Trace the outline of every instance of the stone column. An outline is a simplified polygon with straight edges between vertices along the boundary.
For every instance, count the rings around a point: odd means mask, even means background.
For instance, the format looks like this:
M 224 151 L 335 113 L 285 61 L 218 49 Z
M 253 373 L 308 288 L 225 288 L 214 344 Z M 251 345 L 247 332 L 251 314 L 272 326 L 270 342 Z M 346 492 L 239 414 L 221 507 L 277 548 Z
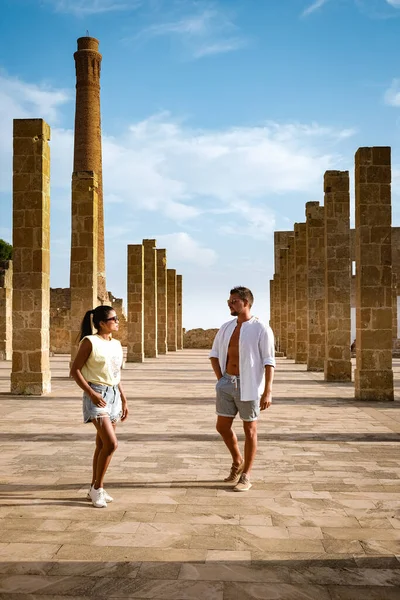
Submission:
M 182 310 L 182 275 L 177 274 L 176 278 L 177 294 L 177 349 L 179 350 L 183 349 L 183 333 Z
M 288 239 L 293 236 L 293 231 L 274 231 L 274 251 L 275 271 L 276 275 L 280 273 L 280 256 L 279 252 L 281 248 L 288 248 Z
M 166 249 L 157 249 L 157 340 L 158 354 L 166 354 L 167 350 L 167 264 Z
M 167 339 L 168 347 L 168 351 L 177 351 L 177 293 L 176 270 L 172 269 L 167 269 L 167 319 L 168 335 Z
M 13 273 L 12 260 L 6 260 L 4 261 L 0 261 L 0 360 L 12 360 L 12 281 Z
M 280 277 L 280 249 L 288 247 L 288 237 L 294 234 L 290 231 L 274 231 L 274 253 L 275 273 L 274 280 L 276 281 L 275 292 L 275 298 L 276 314 L 275 321 L 276 325 L 275 338 L 276 347 L 278 352 L 282 351 L 281 310 L 281 292 L 280 288 L 281 284 Z
M 75 358 L 78 347 L 77 339 L 79 335 L 81 322 L 86 311 L 93 309 L 97 304 L 97 282 L 98 278 L 97 269 L 97 252 L 98 246 L 97 233 L 98 229 L 97 216 L 98 212 L 97 183 L 97 177 L 95 173 L 87 171 L 73 173 L 72 182 L 71 260 L 70 269 L 71 313 L 70 331 L 71 361 Z
M 324 176 L 325 250 L 325 303 L 326 321 L 324 377 L 325 381 L 335 381 L 342 382 L 351 381 L 352 372 L 350 351 L 351 341 L 351 311 L 350 306 L 351 284 L 350 235 L 350 208 L 349 171 L 327 171 Z
M 389 147 L 367 147 L 358 149 L 355 156 L 356 262 L 356 351 L 355 396 L 357 400 L 393 400 L 392 339 L 392 261 L 391 234 L 391 152 Z
M 396 274 L 392 273 L 392 323 L 393 337 L 394 343 L 397 339 L 398 335 L 398 321 L 397 298 L 397 278 Z
M 144 250 L 141 243 L 136 245 L 128 245 L 127 250 L 127 263 L 128 267 L 127 280 L 127 310 L 128 314 L 127 335 L 127 362 L 136 362 L 140 363 L 144 361 Z
M 295 355 L 295 329 L 296 325 L 295 320 L 295 265 L 294 242 L 294 236 L 288 238 L 288 249 L 287 258 L 288 262 L 287 264 L 288 268 L 287 291 L 287 359 L 294 359 Z
M 308 202 L 306 205 L 306 228 L 308 287 L 308 348 L 307 371 L 324 371 L 325 351 L 325 259 L 324 236 L 324 207 L 319 206 L 319 202 Z
M 275 331 L 274 329 L 275 340 L 276 352 L 281 352 L 281 327 L 280 304 L 280 278 L 279 274 L 274 274 L 274 315 Z
M 97 175 L 98 215 L 98 249 L 97 253 L 98 267 L 98 283 L 97 290 L 99 299 L 104 303 L 108 302 L 108 294 L 106 290 L 104 232 L 103 190 L 102 175 L 102 150 L 101 127 L 100 98 L 100 73 L 102 56 L 98 51 L 99 41 L 91 37 L 82 37 L 77 40 L 78 49 L 74 56 L 76 71 L 76 102 L 74 144 L 74 172 L 92 171 Z
M 295 330 L 295 363 L 300 364 L 307 364 L 308 350 L 308 285 L 307 262 L 306 235 L 306 223 L 295 223 L 294 227 L 295 253 L 295 321 L 296 325 Z
M 279 252 L 280 256 L 279 264 L 280 284 L 280 349 L 286 357 L 287 353 L 287 319 L 288 315 L 287 292 L 288 261 L 288 248 L 281 248 Z
M 153 358 L 157 357 L 157 264 L 156 243 L 156 239 L 143 239 L 144 253 L 144 352 L 146 358 Z
M 273 279 L 269 281 L 269 286 L 270 306 L 270 315 L 269 324 L 272 330 L 274 331 L 275 327 L 274 322 L 274 313 L 275 309 L 274 302 L 274 281 Z
M 41 119 L 15 119 L 14 125 L 13 190 L 13 300 L 12 309 L 13 331 L 13 346 L 11 384 L 11 394 L 42 395 L 51 392 L 51 378 L 49 358 L 50 272 L 50 150 L 48 142 L 50 138 L 50 127 Z

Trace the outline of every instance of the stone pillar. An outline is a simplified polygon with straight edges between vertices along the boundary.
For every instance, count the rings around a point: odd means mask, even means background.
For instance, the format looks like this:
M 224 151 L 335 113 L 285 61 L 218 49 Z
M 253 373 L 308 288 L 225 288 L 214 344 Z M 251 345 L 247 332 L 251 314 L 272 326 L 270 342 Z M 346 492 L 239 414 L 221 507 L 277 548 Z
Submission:
M 167 336 L 168 351 L 177 351 L 177 293 L 176 270 L 172 269 L 167 269 L 167 316 L 168 338 Z
M 167 350 L 167 264 L 166 249 L 157 249 L 157 340 L 158 354 L 166 354 Z
M 392 334 L 394 342 L 397 340 L 398 334 L 398 321 L 397 298 L 397 278 L 396 274 L 392 273 L 392 329 L 393 333 Z
M 157 357 L 157 260 L 156 239 L 143 239 L 144 253 L 144 352 L 146 358 L 153 358 Z
M 328 381 L 335 381 L 342 382 L 351 381 L 352 372 L 350 351 L 351 341 L 351 311 L 350 306 L 351 284 L 350 235 L 350 208 L 349 171 L 326 171 L 324 178 L 325 247 L 325 303 L 326 321 L 324 379 Z
M 103 188 L 102 177 L 102 150 L 101 127 L 100 98 L 100 73 L 102 56 L 98 51 L 99 43 L 97 39 L 90 37 L 82 37 L 77 40 L 78 48 L 74 55 L 76 71 L 76 102 L 74 144 L 74 172 L 92 171 L 97 175 L 98 217 L 98 242 L 97 258 L 98 262 L 97 269 L 98 282 L 97 289 L 99 300 L 104 303 L 108 302 L 108 295 L 106 289 L 105 262 L 104 235 Z
M 0 261 L 0 360 L 12 360 L 12 281 L 13 273 L 12 260 L 6 260 L 4 261 Z
M 325 351 L 325 259 L 324 236 L 324 207 L 319 206 L 319 202 L 308 202 L 306 205 L 306 229 L 308 285 L 308 348 L 307 371 L 324 371 Z
M 274 281 L 273 279 L 269 281 L 269 286 L 270 306 L 270 315 L 269 324 L 272 330 L 274 331 L 275 327 L 274 322 L 274 313 L 275 309 L 274 302 Z
M 307 262 L 306 235 L 306 223 L 295 223 L 294 227 L 295 253 L 295 335 L 295 363 L 300 364 L 307 364 L 308 350 L 308 285 Z
M 110 301 L 111 305 L 116 312 L 119 318 L 119 325 L 118 332 L 113 333 L 113 338 L 119 340 L 122 346 L 127 346 L 128 333 L 127 330 L 127 318 L 125 309 L 122 298 L 118 298 L 114 297 L 111 293 L 109 293 Z
M 276 322 L 275 341 L 277 352 L 283 351 L 282 346 L 282 333 L 281 326 L 282 322 L 281 317 L 281 281 L 279 276 L 280 274 L 280 249 L 288 247 L 288 237 L 294 234 L 290 231 L 274 231 L 274 253 L 275 273 L 274 280 L 276 281 L 275 292 L 275 303 L 276 309 L 275 324 Z
M 127 335 L 127 362 L 138 362 L 140 363 L 144 361 L 144 250 L 141 243 L 136 245 L 128 245 L 127 250 L 127 263 L 128 267 L 127 280 L 127 310 L 128 314 Z
M 393 400 L 392 339 L 392 261 L 391 234 L 391 152 L 389 147 L 367 147 L 358 149 L 355 156 L 355 198 L 356 250 L 356 351 L 355 396 L 357 400 Z
M 280 256 L 279 252 L 281 248 L 288 248 L 288 239 L 293 236 L 293 231 L 274 231 L 274 251 L 275 271 L 276 275 L 280 273 Z
M 13 299 L 12 310 L 13 332 L 13 346 L 11 384 L 11 394 L 41 395 L 51 392 L 51 377 L 49 359 L 50 275 L 50 150 L 48 142 L 50 138 L 50 127 L 41 119 L 15 119 L 14 125 L 13 190 Z
M 177 294 L 177 349 L 179 350 L 183 349 L 183 333 L 182 310 L 182 275 L 177 274 L 176 278 Z
M 295 319 L 295 265 L 294 242 L 294 236 L 288 238 L 288 243 L 287 264 L 288 268 L 287 271 L 288 275 L 287 284 L 287 359 L 294 359 L 295 355 L 295 326 L 296 328 Z
M 97 189 L 97 177 L 95 173 L 86 171 L 73 173 L 72 180 L 72 207 L 71 240 L 70 286 L 71 294 L 71 315 L 70 330 L 71 362 L 75 358 L 78 347 L 77 339 L 79 335 L 81 322 L 86 311 L 93 309 L 97 304 L 97 251 L 98 247 L 97 232 L 97 210 L 98 206 Z
M 274 331 L 276 352 L 281 352 L 281 327 L 280 304 L 280 278 L 279 274 L 274 274 L 274 317 L 275 329 Z
M 287 292 L 288 261 L 288 248 L 281 248 L 279 252 L 280 256 L 279 264 L 280 280 L 280 349 L 286 357 L 287 353 L 287 321 L 288 315 Z

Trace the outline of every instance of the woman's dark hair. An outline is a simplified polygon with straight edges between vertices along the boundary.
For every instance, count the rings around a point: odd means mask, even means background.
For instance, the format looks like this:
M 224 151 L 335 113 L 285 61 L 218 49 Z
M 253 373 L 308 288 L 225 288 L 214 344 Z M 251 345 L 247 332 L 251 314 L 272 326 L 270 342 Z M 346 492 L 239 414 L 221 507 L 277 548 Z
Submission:
M 100 305 L 94 309 L 87 311 L 82 321 L 81 325 L 81 329 L 79 341 L 88 335 L 92 335 L 92 328 L 91 315 L 93 318 L 93 324 L 96 329 L 99 330 L 101 321 L 106 321 L 108 317 L 110 312 L 114 310 L 113 307 L 105 305 Z

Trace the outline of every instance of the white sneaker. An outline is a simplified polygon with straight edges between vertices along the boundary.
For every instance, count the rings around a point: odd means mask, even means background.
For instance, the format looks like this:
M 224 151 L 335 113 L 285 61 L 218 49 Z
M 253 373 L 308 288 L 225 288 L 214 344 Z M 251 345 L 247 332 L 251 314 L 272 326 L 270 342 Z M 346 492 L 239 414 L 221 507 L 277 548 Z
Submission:
M 99 508 L 107 507 L 107 503 L 104 496 L 104 489 L 102 488 L 98 488 L 97 490 L 93 487 L 92 487 L 89 492 L 92 503 L 94 507 Z
M 107 503 L 109 503 L 113 502 L 113 497 L 109 495 L 105 489 L 103 487 L 104 494 L 104 498 Z M 92 486 L 91 485 L 87 494 L 87 499 L 91 501 L 92 499 L 90 492 L 92 488 Z

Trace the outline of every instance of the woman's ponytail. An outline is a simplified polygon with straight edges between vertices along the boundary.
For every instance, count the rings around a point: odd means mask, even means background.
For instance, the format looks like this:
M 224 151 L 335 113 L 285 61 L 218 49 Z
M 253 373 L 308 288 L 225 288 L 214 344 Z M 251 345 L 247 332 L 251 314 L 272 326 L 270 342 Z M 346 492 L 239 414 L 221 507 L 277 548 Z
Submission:
M 93 334 L 93 328 L 98 331 L 100 327 L 100 323 L 107 320 L 110 312 L 114 310 L 112 306 L 100 305 L 94 309 L 87 311 L 82 321 L 81 325 L 81 329 L 80 333 L 79 340 L 80 341 L 85 337 Z
M 80 342 L 85 336 L 92 335 L 93 331 L 92 330 L 92 316 L 94 312 L 94 310 L 90 310 L 86 312 L 81 324 L 81 329 L 79 339 Z

